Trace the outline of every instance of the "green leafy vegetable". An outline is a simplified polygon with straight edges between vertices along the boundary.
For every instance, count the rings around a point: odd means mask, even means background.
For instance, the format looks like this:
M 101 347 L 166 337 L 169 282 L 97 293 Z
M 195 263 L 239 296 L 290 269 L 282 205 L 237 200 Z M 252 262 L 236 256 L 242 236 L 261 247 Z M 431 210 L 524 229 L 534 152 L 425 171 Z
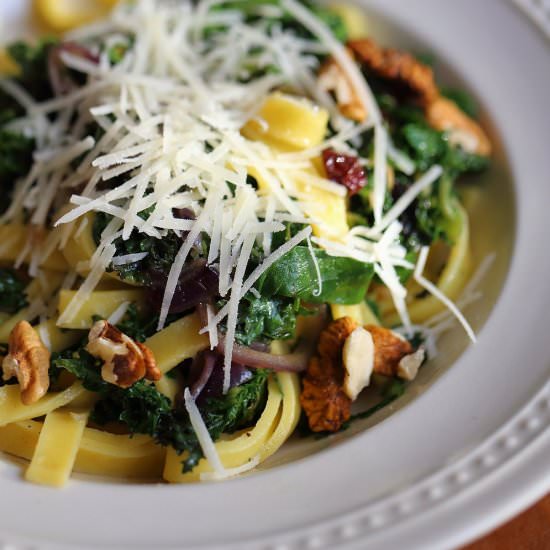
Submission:
M 282 17 L 271 16 L 262 14 L 258 8 L 265 6 L 281 6 L 280 0 L 235 0 L 233 1 L 225 2 L 214 8 L 220 10 L 233 10 L 241 12 L 247 21 L 253 21 L 260 18 L 269 25 L 279 25 L 286 30 L 291 29 L 299 36 L 313 38 L 310 32 L 306 29 L 288 13 L 283 13 Z M 339 15 L 330 9 L 316 2 L 302 0 L 301 3 L 305 5 L 314 15 L 329 27 L 339 41 L 346 42 L 348 35 L 347 29 L 343 20 Z M 220 27 L 216 30 L 223 31 L 223 27 Z
M 18 66 L 20 70 L 20 74 L 15 77 L 15 81 L 19 83 L 25 90 L 29 94 L 38 101 L 42 101 L 51 98 L 53 94 L 48 75 L 48 56 L 51 48 L 57 44 L 57 40 L 52 38 L 45 38 L 34 45 L 27 42 L 20 41 L 13 43 L 7 47 L 7 53 Z M 0 97 L 0 109 L 6 108 Z M 16 109 L 20 112 L 20 106 Z M 14 103 L 11 99 L 9 103 Z
M 350 258 L 332 256 L 320 249 L 314 249 L 314 254 L 320 271 L 321 285 L 319 285 L 314 262 L 308 247 L 304 246 L 297 246 L 281 258 L 266 271 L 257 284 L 258 291 L 265 297 L 282 296 L 293 298 L 299 298 L 306 302 L 321 303 L 355 304 L 363 300 L 373 275 L 373 266 Z
M 0 90 L 0 189 L 5 197 L 10 195 L 16 179 L 27 174 L 32 163 L 32 154 L 35 147 L 34 139 L 1 127 L 5 124 L 24 114 L 24 110 L 14 98 Z M 7 53 L 19 67 L 19 73 L 14 79 L 26 92 L 39 101 L 50 98 L 52 93 L 47 70 L 47 60 L 49 51 L 54 42 L 50 40 L 43 40 L 34 46 L 24 42 L 17 42 L 7 46 Z M 5 211 L 10 201 L 5 200 L 0 207 L 0 212 Z
M 10 192 L 14 182 L 18 178 L 27 174 L 32 163 L 32 155 L 36 144 L 32 138 L 28 138 L 21 134 L 12 132 L 5 129 L 0 129 L 0 185 L 4 195 Z M 3 200 L 1 209 L 5 210 L 9 201 Z
M 23 278 L 17 274 L 14 270 L 8 269 L 0 269 L 0 311 L 11 314 L 15 313 L 28 305 L 27 297 L 25 293 L 25 288 L 26 284 Z
M 443 88 L 441 91 L 442 95 L 451 100 L 465 113 L 474 119 L 477 118 L 479 109 L 476 101 L 472 96 L 463 90 L 454 88 Z
M 123 255 L 147 252 L 148 256 L 143 261 L 117 266 L 112 268 L 122 279 L 132 284 L 146 285 L 150 284 L 150 272 L 167 275 L 182 244 L 182 238 L 171 230 L 162 238 L 151 237 L 135 229 L 126 241 L 121 238 L 115 239 L 116 255 Z M 99 245 L 101 234 L 111 219 L 108 215 L 99 213 L 94 218 L 93 234 L 95 242 Z M 143 212 L 139 214 L 146 219 L 148 212 Z
M 117 324 L 117 328 L 134 340 L 139 342 L 143 342 L 155 333 L 158 325 L 158 316 L 156 315 L 145 314 L 139 311 L 135 304 L 131 304 L 128 308 L 121 322 Z
M 281 340 L 293 338 L 295 335 L 297 315 L 302 314 L 303 310 L 299 299 L 280 297 L 269 298 L 261 297 L 256 297 L 249 293 L 242 300 L 239 309 L 239 322 L 237 326 L 236 339 L 242 344 L 249 346 L 254 342 L 261 341 Z
M 179 453 L 187 453 L 183 465 L 184 471 L 191 471 L 203 455 L 202 451 L 185 409 L 178 407 L 173 410 L 170 401 L 151 384 L 143 380 L 137 382 L 127 390 L 104 381 L 101 376 L 101 361 L 92 356 L 83 349 L 79 349 L 52 355 L 51 370 L 56 371 L 65 369 L 83 382 L 84 387 L 90 391 L 98 393 L 100 397 L 91 413 L 91 420 L 101 425 L 111 422 L 123 422 L 131 433 L 147 434 L 163 446 L 171 446 Z M 201 408 L 201 414 L 212 438 L 216 441 L 222 433 L 229 433 L 251 424 L 256 418 L 265 402 L 268 372 L 263 370 L 255 370 L 251 380 L 243 385 L 233 388 L 224 396 L 207 400 L 206 404 Z

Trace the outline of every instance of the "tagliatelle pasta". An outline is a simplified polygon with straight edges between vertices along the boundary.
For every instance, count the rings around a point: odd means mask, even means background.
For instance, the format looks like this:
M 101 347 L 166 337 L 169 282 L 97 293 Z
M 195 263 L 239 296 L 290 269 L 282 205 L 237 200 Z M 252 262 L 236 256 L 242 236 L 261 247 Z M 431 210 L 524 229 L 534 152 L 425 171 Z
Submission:
M 461 204 L 457 179 L 488 166 L 490 144 L 463 92 L 439 89 L 431 69 L 407 53 L 381 47 L 365 35 L 368 22 L 353 9 L 338 5 L 332 10 L 306 1 L 134 2 L 99 2 L 88 12 L 66 12 L 55 1 L 37 1 L 40 17 L 56 31 L 72 29 L 64 38 L 8 45 L 0 65 L 0 182 L 7 202 L 0 208 L 0 451 L 26 460 L 24 478 L 34 483 L 62 487 L 73 473 L 177 483 L 220 480 L 248 473 L 278 451 L 293 434 L 301 419 L 304 432 L 333 434 L 401 395 L 433 350 L 433 319 L 447 309 L 475 340 L 472 329 L 455 303 L 473 270 L 468 214 Z M 358 413 L 363 397 L 378 398 L 379 405 Z M 89 27 L 76 25 L 105 15 Z

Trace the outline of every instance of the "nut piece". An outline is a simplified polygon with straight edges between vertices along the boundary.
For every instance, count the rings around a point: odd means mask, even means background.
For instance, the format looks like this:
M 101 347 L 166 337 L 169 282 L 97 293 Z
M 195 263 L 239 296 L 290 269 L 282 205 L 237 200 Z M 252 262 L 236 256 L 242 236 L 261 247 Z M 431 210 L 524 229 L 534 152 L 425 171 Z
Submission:
M 434 128 L 438 130 L 448 132 L 450 142 L 454 145 L 460 146 L 464 151 L 484 156 L 490 156 L 492 149 L 491 142 L 481 127 L 467 115 L 452 101 L 442 97 L 440 97 L 429 104 L 426 108 L 426 115 L 428 123 Z
M 347 396 L 354 402 L 362 390 L 369 385 L 371 375 L 373 371 L 375 353 L 373 339 L 370 333 L 362 327 L 357 327 L 350 335 L 345 342 L 343 349 L 343 362 L 345 370 L 344 384 L 343 389 Z
M 4 381 L 16 376 L 21 389 L 21 400 L 23 404 L 28 405 L 35 403 L 46 394 L 49 387 L 49 378 L 50 352 L 42 342 L 38 334 L 27 321 L 19 321 L 9 335 L 9 353 L 2 361 L 3 377 Z
M 102 368 L 102 377 L 105 381 L 126 389 L 143 378 L 154 381 L 159 380 L 161 375 L 151 350 L 144 345 L 133 340 L 105 320 L 95 322 L 89 334 L 86 349 L 90 354 L 101 359 L 105 362 Z
M 318 355 L 311 358 L 304 378 L 300 402 L 308 418 L 310 429 L 315 432 L 328 431 L 334 432 L 339 430 L 344 422 L 350 418 L 351 400 L 346 394 L 343 388 L 344 378 L 344 368 L 342 362 L 342 353 L 345 342 L 358 325 L 350 317 L 344 317 L 330 323 L 326 329 L 321 333 L 318 345 Z
M 398 365 L 397 375 L 404 380 L 411 381 L 415 379 L 417 374 L 420 367 L 424 361 L 425 357 L 425 352 L 424 348 L 420 347 L 417 351 L 411 354 L 407 355 L 401 359 Z
M 361 39 L 348 42 L 348 46 L 354 53 L 362 65 L 368 70 L 385 79 L 394 81 L 399 90 L 408 91 L 419 105 L 426 106 L 439 97 L 439 91 L 435 82 L 432 69 L 420 62 L 414 57 L 408 53 L 393 49 L 386 49 L 379 46 L 373 41 L 369 39 Z
M 368 113 L 363 103 L 357 94 L 347 75 L 340 66 L 334 59 L 330 58 L 321 68 L 318 81 L 319 86 L 325 91 L 334 93 L 339 109 L 342 115 L 352 120 L 359 122 L 363 122 L 367 117 Z
M 319 338 L 318 348 L 318 352 L 321 358 L 325 358 L 336 364 L 341 359 L 343 346 L 345 342 L 358 325 L 351 317 L 343 317 L 331 322 L 322 332 Z
M 403 357 L 413 353 L 413 349 L 410 343 L 401 336 L 389 329 L 374 325 L 368 325 L 364 327 L 370 332 L 373 339 L 375 352 L 374 365 L 374 372 L 387 376 L 396 376 L 399 364 Z
M 349 42 L 348 46 L 364 68 L 378 76 L 391 82 L 399 96 L 406 96 L 424 109 L 428 123 L 435 129 L 449 133 L 450 142 L 461 147 L 468 152 L 484 156 L 490 156 L 492 149 L 491 142 L 481 127 L 452 101 L 441 96 L 435 81 L 432 69 L 419 61 L 410 54 L 393 49 L 387 49 L 380 47 L 370 39 L 362 39 Z

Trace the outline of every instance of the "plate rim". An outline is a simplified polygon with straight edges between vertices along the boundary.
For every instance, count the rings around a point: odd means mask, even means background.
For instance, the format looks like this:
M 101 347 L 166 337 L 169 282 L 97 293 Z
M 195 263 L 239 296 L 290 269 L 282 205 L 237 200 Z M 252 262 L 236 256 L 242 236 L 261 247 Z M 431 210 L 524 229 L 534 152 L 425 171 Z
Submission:
M 478 480 L 471 478 L 470 482 L 458 483 L 463 488 L 444 500 L 446 505 L 462 500 L 462 506 L 476 499 L 476 493 L 502 492 L 508 473 L 518 469 L 518 462 L 535 464 L 550 451 L 550 382 L 547 382 L 509 421 L 468 454 L 431 475 L 419 479 L 407 490 L 386 496 L 356 512 L 335 518 L 333 522 L 316 523 L 266 538 L 258 538 L 237 546 L 230 545 L 223 548 L 251 548 L 260 543 L 266 544 L 266 548 L 277 548 L 294 549 L 321 547 L 333 544 L 352 546 L 372 535 L 372 548 L 384 548 L 387 541 L 380 540 L 380 525 L 375 521 L 366 522 L 364 515 L 368 509 L 388 508 L 388 522 L 396 518 L 396 514 L 403 514 L 395 504 L 396 495 L 411 492 L 412 500 L 427 491 L 425 500 L 433 507 L 441 501 L 441 481 L 445 481 L 448 475 L 460 474 L 479 463 L 486 473 Z M 513 490 L 516 498 L 505 507 L 497 504 L 480 520 L 461 533 L 447 529 L 447 534 L 441 533 L 435 541 L 433 533 L 425 533 L 423 548 L 438 547 L 462 544 L 490 529 L 498 522 L 506 519 L 521 510 L 538 497 L 550 487 L 550 472 L 538 472 L 538 474 L 520 489 Z M 37 542 L 15 536 L 11 540 L 0 533 L 0 547 L 18 548 L 18 544 L 36 546 Z M 404 515 L 400 521 L 409 525 L 409 533 L 416 531 L 411 522 L 430 513 L 430 509 L 426 508 L 414 515 Z M 525 445 L 519 452 L 514 451 L 523 440 Z M 50 547 L 46 541 L 40 548 Z M 509 284 L 510 271 L 504 287 Z

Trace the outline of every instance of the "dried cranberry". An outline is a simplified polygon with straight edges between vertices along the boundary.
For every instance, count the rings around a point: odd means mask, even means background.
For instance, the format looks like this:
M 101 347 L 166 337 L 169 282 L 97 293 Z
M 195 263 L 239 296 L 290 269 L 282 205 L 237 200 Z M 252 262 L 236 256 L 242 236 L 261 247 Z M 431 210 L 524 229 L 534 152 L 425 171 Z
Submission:
M 358 158 L 354 156 L 344 154 L 337 152 L 333 149 L 327 149 L 323 151 L 323 160 L 327 176 L 331 180 L 345 186 L 348 190 L 350 196 L 359 192 L 367 183 L 365 171 Z

